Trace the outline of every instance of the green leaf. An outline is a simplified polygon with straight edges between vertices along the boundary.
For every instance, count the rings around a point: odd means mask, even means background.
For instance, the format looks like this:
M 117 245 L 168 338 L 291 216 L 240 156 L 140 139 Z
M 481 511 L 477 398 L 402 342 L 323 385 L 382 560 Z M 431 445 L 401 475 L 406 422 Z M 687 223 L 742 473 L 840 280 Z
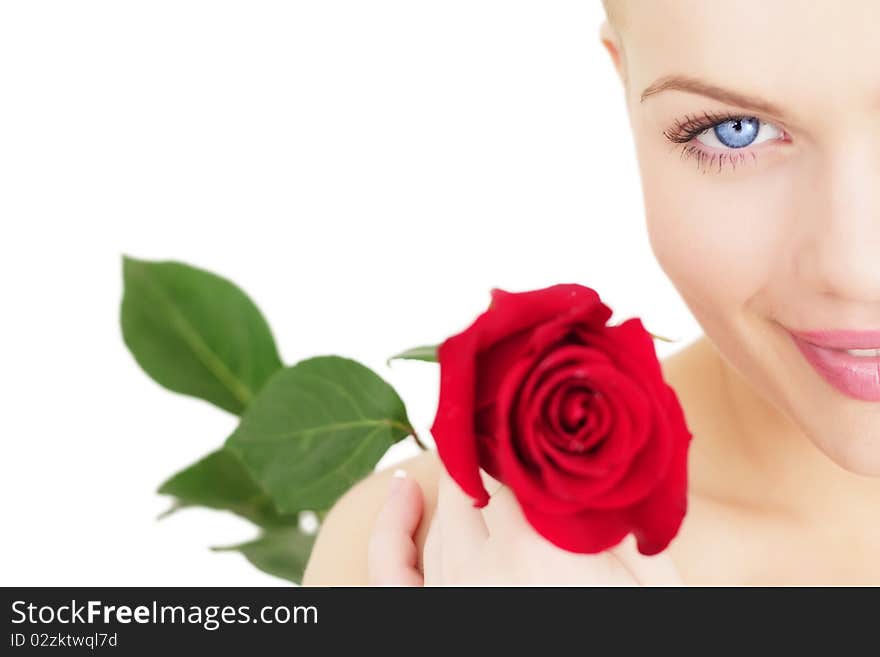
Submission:
M 655 334 L 648 331 L 649 334 L 652 338 L 660 340 L 669 343 L 674 343 L 678 341 L 678 339 L 674 339 Z
M 176 262 L 150 262 L 123 257 L 124 295 L 121 308 L 121 324 L 124 341 L 141 367 L 157 382 L 170 390 L 204 399 L 230 412 L 240 414 L 270 376 L 282 366 L 270 328 L 254 303 L 233 283 L 209 272 Z
M 416 360 L 428 362 L 438 362 L 437 349 L 438 345 L 426 345 L 415 347 L 388 358 L 389 365 L 391 360 L 401 359 Z
M 277 528 L 265 531 L 259 538 L 249 542 L 233 546 L 211 548 L 216 551 L 239 551 L 257 568 L 272 575 L 300 584 L 315 539 L 315 535 L 305 533 L 296 528 Z
M 235 454 L 226 449 L 220 449 L 208 455 L 170 478 L 160 487 L 158 493 L 175 497 L 177 508 L 196 505 L 231 511 L 263 527 L 296 526 L 298 521 L 296 514 L 283 515 L 276 510 L 268 494 L 262 490 Z
M 339 496 L 371 471 L 390 446 L 413 432 L 403 403 L 392 387 L 368 368 L 352 360 L 336 356 L 321 356 L 306 360 L 278 372 L 250 404 L 236 430 L 225 444 L 236 453 L 261 487 L 268 492 L 276 506 L 283 513 L 330 508 Z

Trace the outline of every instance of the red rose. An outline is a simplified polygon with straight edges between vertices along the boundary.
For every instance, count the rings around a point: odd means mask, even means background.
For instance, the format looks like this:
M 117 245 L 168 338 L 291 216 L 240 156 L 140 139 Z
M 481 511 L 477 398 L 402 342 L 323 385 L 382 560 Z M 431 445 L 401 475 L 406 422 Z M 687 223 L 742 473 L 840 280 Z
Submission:
M 675 391 L 664 381 L 651 336 L 636 317 L 616 326 L 605 325 L 612 312 L 592 289 L 570 283 L 519 294 L 493 289 L 491 305 L 467 330 L 446 340 L 438 349 L 441 372 L 439 405 L 432 429 L 440 456 L 452 479 L 482 507 L 490 500 L 479 473 L 480 467 L 512 490 L 531 525 L 549 541 L 568 551 L 594 553 L 613 547 L 632 531 L 643 555 L 662 552 L 676 534 L 686 512 L 687 452 L 691 437 Z

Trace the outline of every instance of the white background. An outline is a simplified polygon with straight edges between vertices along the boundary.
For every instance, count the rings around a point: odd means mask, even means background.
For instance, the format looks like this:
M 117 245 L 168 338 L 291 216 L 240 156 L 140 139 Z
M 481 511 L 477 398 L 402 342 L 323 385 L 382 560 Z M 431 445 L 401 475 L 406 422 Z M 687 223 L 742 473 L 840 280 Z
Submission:
M 695 323 L 652 257 L 643 224 L 642 197 L 621 87 L 597 36 L 602 13 L 599 1 L 411 0 L 44 2 L 7 0 L 0 5 L 0 194 L 2 301 L 2 550 L 0 582 L 6 585 L 254 585 L 283 583 L 256 570 L 237 553 L 212 554 L 207 547 L 245 541 L 254 533 L 249 524 L 223 513 L 190 509 L 157 523 L 168 502 L 154 492 L 164 478 L 218 446 L 235 427 L 236 419 L 204 402 L 169 393 L 148 379 L 123 347 L 118 324 L 122 253 L 149 259 L 178 259 L 221 273 L 241 285 L 264 310 L 287 364 L 315 354 L 338 353 L 364 361 L 397 387 L 416 426 L 428 430 L 436 404 L 437 368 L 421 363 L 384 364 L 385 357 L 416 344 L 437 342 L 466 326 L 486 306 L 491 286 L 522 291 L 563 281 L 595 287 L 621 320 L 639 314 L 650 331 L 687 340 L 699 333 Z M 416 452 L 409 441 L 392 449 L 381 466 Z M 657 343 L 661 356 L 679 347 Z

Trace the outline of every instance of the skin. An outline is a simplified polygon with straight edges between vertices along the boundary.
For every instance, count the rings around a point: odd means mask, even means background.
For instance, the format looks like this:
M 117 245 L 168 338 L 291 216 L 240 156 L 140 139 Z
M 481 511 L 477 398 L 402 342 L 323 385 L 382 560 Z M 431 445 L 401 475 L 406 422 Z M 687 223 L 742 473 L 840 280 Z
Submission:
M 573 560 L 524 549 L 518 559 L 481 562 L 489 537 L 466 530 L 480 524 L 470 507 L 448 490 L 437 513 L 438 480 L 443 491 L 442 467 L 432 452 L 400 465 L 409 474 L 390 496 L 391 472 L 379 472 L 351 489 L 330 513 L 319 536 L 304 580 L 308 584 L 381 584 L 539 582 L 665 584 L 669 559 L 684 584 L 880 584 L 880 404 L 852 399 L 836 391 L 807 364 L 783 329 L 880 329 L 880 53 L 874 27 L 880 23 L 880 4 L 872 0 L 814 0 L 806 12 L 801 0 L 742 0 L 734 5 L 709 0 L 620 1 L 608 3 L 613 23 L 603 23 L 599 36 L 621 78 L 639 164 L 649 237 L 657 260 L 703 328 L 704 335 L 662 362 L 664 376 L 679 396 L 694 437 L 689 456 L 689 510 L 679 534 L 648 576 L 635 577 L 632 546 L 625 541 L 614 558 Z M 762 142 L 734 151 L 700 143 L 676 144 L 663 135 L 686 118 L 708 112 L 759 118 L 763 125 Z M 501 535 L 530 536 L 502 487 L 498 492 Z M 673 75 L 703 82 L 701 89 L 660 88 Z M 711 98 L 719 88 L 744 97 Z M 688 145 L 704 155 L 681 158 Z

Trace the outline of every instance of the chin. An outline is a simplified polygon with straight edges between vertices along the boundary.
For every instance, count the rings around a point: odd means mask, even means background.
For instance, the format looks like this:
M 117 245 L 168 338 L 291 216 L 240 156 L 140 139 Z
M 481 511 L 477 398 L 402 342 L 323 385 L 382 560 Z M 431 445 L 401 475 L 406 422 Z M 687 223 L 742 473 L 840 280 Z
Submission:
M 797 426 L 804 440 L 809 440 L 818 451 L 817 456 L 828 459 L 847 472 L 868 477 L 880 477 L 880 403 L 856 398 L 841 391 L 820 375 L 808 362 L 793 342 L 788 332 L 777 322 L 749 315 L 718 332 L 727 343 L 730 358 L 725 358 L 734 369 L 747 374 L 744 378 L 758 395 Z
M 781 390 L 776 384 L 777 393 L 782 395 L 784 400 L 780 405 L 786 414 L 820 453 L 841 468 L 854 474 L 872 477 L 880 477 L 880 404 L 853 399 L 841 393 L 811 372 L 791 371 L 784 381 L 790 382 Z
M 824 416 L 826 426 L 805 431 L 812 443 L 825 455 L 838 466 L 851 473 L 868 477 L 880 477 L 880 420 L 877 413 L 851 412 L 829 413 Z M 836 421 L 828 422 L 836 417 Z

